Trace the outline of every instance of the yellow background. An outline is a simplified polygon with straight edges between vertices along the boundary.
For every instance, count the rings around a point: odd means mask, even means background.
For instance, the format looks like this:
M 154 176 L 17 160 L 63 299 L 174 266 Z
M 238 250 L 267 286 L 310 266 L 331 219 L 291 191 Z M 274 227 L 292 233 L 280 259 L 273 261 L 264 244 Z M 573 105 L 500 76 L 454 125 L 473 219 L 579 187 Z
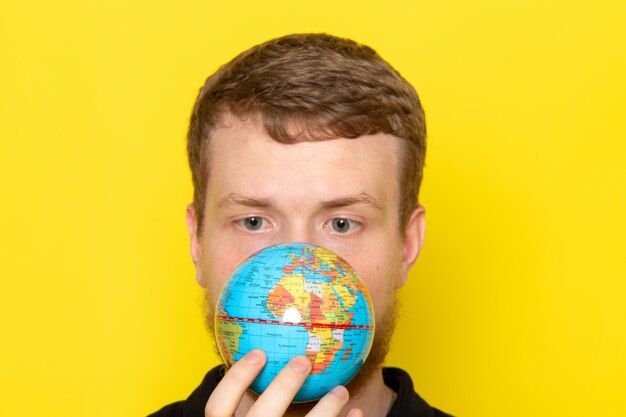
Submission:
M 626 3 L 622 1 L 367 1 L 265 2 L 41 1 L 0 0 L 0 314 L 0 416 L 138 416 L 187 396 L 217 359 L 201 322 L 200 297 L 189 256 L 183 210 L 193 194 L 184 151 L 184 135 L 192 103 L 204 79 L 220 65 L 251 45 L 290 32 L 323 31 L 353 38 L 374 47 L 417 87 L 427 112 L 429 147 L 422 201 L 428 209 L 427 245 L 403 292 L 402 318 L 388 363 L 409 369 L 419 393 L 434 405 L 460 416 L 626 416 L 626 186 Z

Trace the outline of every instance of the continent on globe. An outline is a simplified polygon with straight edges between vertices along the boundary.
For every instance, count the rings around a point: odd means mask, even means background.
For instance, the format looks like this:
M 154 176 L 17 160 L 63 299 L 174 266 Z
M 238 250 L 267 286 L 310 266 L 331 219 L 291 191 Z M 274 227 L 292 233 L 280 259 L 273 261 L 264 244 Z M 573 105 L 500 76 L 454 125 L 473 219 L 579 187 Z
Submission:
M 322 373 L 332 362 L 337 352 L 343 348 L 343 328 L 320 327 L 319 324 L 350 324 L 352 316 L 348 311 L 356 302 L 356 296 L 349 290 L 356 290 L 360 282 L 356 276 L 350 276 L 344 280 L 346 267 L 328 256 L 325 248 L 311 248 L 312 254 L 302 259 L 290 254 L 290 262 L 283 267 L 284 275 L 267 296 L 267 307 L 273 315 L 286 321 L 283 316 L 289 309 L 296 308 L 302 321 L 308 322 L 309 342 L 305 348 L 306 355 L 314 365 L 311 374 Z M 305 279 L 304 271 L 312 270 L 329 278 L 329 282 L 312 282 Z M 330 268 L 329 262 L 335 261 L 336 268 Z
M 312 244 L 302 243 L 289 243 L 269 247 L 257 252 L 242 263 L 232 274 L 221 293 L 215 315 L 215 329 L 218 348 L 226 364 L 230 366 L 251 350 L 257 348 L 264 350 L 268 357 L 266 366 L 251 386 L 252 391 L 261 393 L 293 356 L 306 355 L 313 364 L 311 373 L 293 401 L 307 401 L 320 398 L 336 385 L 343 385 L 350 381 L 361 367 L 369 352 L 374 335 L 374 314 L 369 292 L 352 267 L 334 252 Z
M 239 324 L 229 321 L 223 321 L 219 323 L 220 329 L 217 330 L 217 334 L 221 336 L 218 339 L 219 349 L 227 363 L 234 363 L 234 355 L 239 349 L 239 339 L 244 329 Z

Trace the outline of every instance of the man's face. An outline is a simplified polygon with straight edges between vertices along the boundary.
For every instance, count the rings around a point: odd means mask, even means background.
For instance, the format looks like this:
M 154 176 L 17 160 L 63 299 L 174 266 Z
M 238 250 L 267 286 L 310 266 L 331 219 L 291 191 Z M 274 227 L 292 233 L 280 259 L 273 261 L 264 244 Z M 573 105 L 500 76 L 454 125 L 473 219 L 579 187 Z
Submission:
M 424 212 L 422 206 L 416 209 L 409 220 L 404 239 L 399 229 L 398 138 L 384 134 L 368 135 L 353 139 L 339 139 L 283 145 L 271 139 L 258 122 L 229 117 L 213 133 L 210 148 L 210 170 L 206 193 L 202 234 L 197 235 L 197 218 L 191 204 L 188 208 L 187 220 L 191 238 L 191 249 L 199 284 L 205 287 L 213 304 L 229 276 L 240 263 L 255 252 L 271 245 L 287 242 L 304 242 L 316 244 L 333 250 L 353 266 L 370 291 L 378 324 L 382 322 L 380 314 L 387 311 L 394 299 L 395 292 L 405 281 L 409 270 L 419 253 L 424 235 Z

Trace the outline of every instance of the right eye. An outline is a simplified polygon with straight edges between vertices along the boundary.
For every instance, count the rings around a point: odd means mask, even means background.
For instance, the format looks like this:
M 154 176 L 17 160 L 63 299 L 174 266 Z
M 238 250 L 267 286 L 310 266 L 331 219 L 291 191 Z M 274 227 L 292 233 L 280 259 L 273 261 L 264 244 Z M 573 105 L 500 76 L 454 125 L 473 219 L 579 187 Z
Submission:
M 263 226 L 266 220 L 261 217 L 255 216 L 251 216 L 238 220 L 238 224 L 239 224 L 246 229 L 250 231 L 256 231 L 260 230 Z

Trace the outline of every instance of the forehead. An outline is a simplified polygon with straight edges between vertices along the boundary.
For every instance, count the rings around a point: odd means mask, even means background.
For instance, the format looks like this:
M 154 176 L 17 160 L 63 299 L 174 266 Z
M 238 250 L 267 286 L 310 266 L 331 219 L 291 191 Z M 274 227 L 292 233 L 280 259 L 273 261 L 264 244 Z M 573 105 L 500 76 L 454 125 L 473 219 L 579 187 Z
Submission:
M 291 144 L 282 144 L 270 138 L 257 120 L 243 120 L 232 117 L 220 123 L 211 137 L 207 191 L 207 202 L 215 201 L 228 193 L 237 192 L 275 197 L 321 199 L 365 192 L 387 203 L 396 205 L 399 193 L 398 176 L 399 139 L 387 134 L 365 135 L 355 139 L 343 138 L 319 141 L 308 141 Z

